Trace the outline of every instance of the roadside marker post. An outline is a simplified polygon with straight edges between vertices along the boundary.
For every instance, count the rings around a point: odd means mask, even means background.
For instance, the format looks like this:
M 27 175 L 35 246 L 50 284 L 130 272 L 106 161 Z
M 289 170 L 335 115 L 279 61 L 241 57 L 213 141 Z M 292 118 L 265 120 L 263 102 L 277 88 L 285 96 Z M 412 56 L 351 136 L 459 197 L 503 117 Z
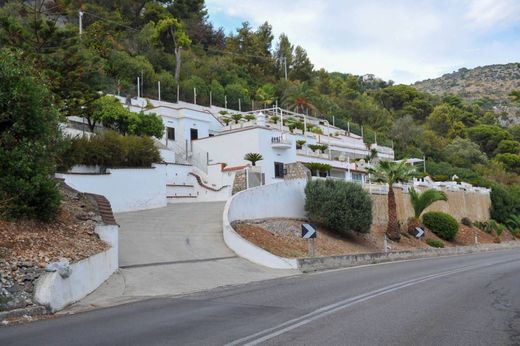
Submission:
M 425 230 L 420 227 L 416 227 L 415 230 L 415 236 L 416 238 L 420 238 L 424 236 L 425 234 Z
M 302 230 L 302 238 L 304 239 L 308 239 L 308 247 L 309 257 L 314 257 L 315 255 L 315 239 L 317 236 L 316 228 L 314 225 L 308 224 L 302 224 L 301 228 Z

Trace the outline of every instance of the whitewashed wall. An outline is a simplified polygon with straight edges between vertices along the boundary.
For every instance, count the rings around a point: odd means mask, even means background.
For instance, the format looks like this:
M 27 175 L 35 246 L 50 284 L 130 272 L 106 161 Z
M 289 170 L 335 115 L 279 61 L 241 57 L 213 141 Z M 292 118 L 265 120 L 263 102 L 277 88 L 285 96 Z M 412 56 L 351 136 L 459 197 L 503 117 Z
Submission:
M 57 177 L 65 179 L 67 184 L 78 191 L 104 195 L 110 202 L 114 212 L 121 212 L 157 208 L 166 206 L 166 188 L 167 174 L 165 165 L 158 165 L 154 168 L 148 169 L 111 169 L 108 174 L 57 174 Z
M 94 290 L 111 276 L 118 268 L 118 225 L 98 225 L 96 231 L 102 240 L 108 243 L 112 247 L 107 250 L 70 265 L 71 271 L 71 275 L 66 278 L 62 278 L 58 272 L 45 273 L 36 281 L 34 297 L 38 303 L 47 306 L 53 311 L 57 311 L 83 298 Z
M 303 218 L 307 216 L 304 209 L 305 199 L 304 189 L 306 184 L 306 180 L 292 180 L 258 187 L 243 191 L 233 196 L 227 203 L 224 211 L 223 220 L 223 232 L 224 240 L 228 247 L 240 256 L 258 264 L 273 268 L 282 269 L 298 269 L 297 259 L 289 259 L 274 255 L 267 251 L 253 244 L 242 237 L 231 227 L 233 221 L 264 218 L 280 217 L 295 218 Z

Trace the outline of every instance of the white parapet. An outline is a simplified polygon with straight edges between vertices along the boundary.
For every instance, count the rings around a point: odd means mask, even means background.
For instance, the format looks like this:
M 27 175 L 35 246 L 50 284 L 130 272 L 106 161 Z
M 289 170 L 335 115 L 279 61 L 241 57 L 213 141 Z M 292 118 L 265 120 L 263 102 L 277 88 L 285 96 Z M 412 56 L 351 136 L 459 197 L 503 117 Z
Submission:
M 291 180 L 257 187 L 240 192 L 229 199 L 225 207 L 223 217 L 223 234 L 226 245 L 238 255 L 255 263 L 272 268 L 281 269 L 298 269 L 297 259 L 291 259 L 277 256 L 257 246 L 245 239 L 236 232 L 231 225 L 233 221 L 279 217 L 294 218 L 306 218 L 305 208 L 304 210 L 305 200 L 304 188 L 306 184 L 306 180 Z
M 52 311 L 58 311 L 71 304 L 80 300 L 93 291 L 111 276 L 118 268 L 118 225 L 98 225 L 96 231 L 102 240 L 108 243 L 111 247 L 107 250 L 70 265 L 71 272 L 70 276 L 64 278 L 57 272 L 49 272 L 42 275 L 37 281 L 35 287 L 34 299 L 40 304 L 47 306 Z

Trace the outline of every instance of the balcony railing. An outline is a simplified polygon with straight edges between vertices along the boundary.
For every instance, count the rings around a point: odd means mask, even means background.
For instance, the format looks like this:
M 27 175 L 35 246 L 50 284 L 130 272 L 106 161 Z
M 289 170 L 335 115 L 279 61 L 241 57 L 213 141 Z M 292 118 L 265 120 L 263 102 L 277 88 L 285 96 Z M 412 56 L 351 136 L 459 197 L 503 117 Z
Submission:
M 292 146 L 292 141 L 286 138 L 279 136 L 277 137 L 272 137 L 271 140 L 271 146 L 275 148 L 281 148 L 285 149 L 293 147 Z

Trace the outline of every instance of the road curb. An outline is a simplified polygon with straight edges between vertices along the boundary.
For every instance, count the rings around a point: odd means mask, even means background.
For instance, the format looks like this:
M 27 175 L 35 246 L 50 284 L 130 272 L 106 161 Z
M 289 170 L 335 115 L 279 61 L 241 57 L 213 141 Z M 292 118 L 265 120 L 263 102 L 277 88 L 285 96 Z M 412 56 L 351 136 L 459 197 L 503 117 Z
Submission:
M 495 244 L 484 244 L 476 246 L 469 246 L 438 249 L 436 248 L 411 251 L 399 251 L 355 254 L 309 258 L 302 258 L 298 259 L 298 267 L 303 273 L 308 272 L 357 266 L 405 260 L 436 257 L 453 255 L 457 255 L 487 252 L 501 250 L 506 250 L 520 248 L 520 241 Z

